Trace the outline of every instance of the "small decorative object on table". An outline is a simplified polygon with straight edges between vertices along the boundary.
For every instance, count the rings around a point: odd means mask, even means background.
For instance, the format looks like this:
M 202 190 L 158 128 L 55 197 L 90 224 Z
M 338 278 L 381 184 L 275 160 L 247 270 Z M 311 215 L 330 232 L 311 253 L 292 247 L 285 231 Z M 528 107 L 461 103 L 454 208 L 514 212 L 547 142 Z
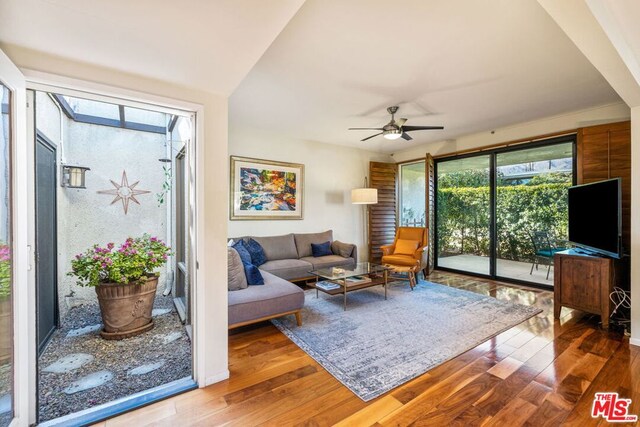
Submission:
M 98 298 L 104 327 L 101 336 L 106 339 L 123 339 L 140 334 L 153 328 L 152 314 L 159 274 L 155 270 L 165 264 L 171 249 L 160 239 L 146 234 L 138 238 L 129 238 L 117 248 L 114 243 L 109 243 L 104 247 L 96 245 L 72 259 L 72 270 L 68 275 L 77 277 L 77 285 L 94 287 Z

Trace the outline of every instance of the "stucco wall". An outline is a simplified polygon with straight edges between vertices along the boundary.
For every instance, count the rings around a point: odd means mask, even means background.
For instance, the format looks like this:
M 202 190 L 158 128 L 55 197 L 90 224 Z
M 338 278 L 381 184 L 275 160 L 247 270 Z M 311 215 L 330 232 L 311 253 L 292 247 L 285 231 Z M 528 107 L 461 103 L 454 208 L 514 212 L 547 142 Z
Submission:
M 37 128 L 58 145 L 58 166 L 63 163 L 91 168 L 86 174 L 86 189 L 68 189 L 57 185 L 58 252 L 58 294 L 61 319 L 66 313 L 70 304 L 96 300 L 94 289 L 77 286 L 74 278 L 67 275 L 70 270 L 70 261 L 77 254 L 97 243 L 103 245 L 109 242 L 120 243 L 130 236 L 135 237 L 147 233 L 167 241 L 167 226 L 170 197 L 160 206 L 155 195 L 160 192 L 165 178 L 160 159 L 166 156 L 166 135 L 76 122 L 63 116 L 63 142 L 60 144 L 59 122 L 60 114 L 49 97 L 43 93 L 38 93 L 36 101 L 37 109 Z M 121 185 L 123 171 L 126 171 L 129 186 L 139 182 L 135 189 L 150 192 L 134 196 L 140 204 L 130 200 L 125 214 L 122 201 L 112 202 L 116 196 L 97 193 L 102 190 L 115 190 L 111 180 Z M 158 291 L 163 290 L 169 265 L 162 269 Z

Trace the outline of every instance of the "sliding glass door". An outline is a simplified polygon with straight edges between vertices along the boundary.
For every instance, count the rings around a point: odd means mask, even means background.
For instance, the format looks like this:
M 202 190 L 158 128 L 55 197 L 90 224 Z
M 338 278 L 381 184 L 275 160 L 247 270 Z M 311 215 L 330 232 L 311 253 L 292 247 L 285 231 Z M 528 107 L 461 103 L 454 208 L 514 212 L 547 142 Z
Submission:
M 548 285 L 553 285 L 553 252 L 566 247 L 568 218 L 567 197 L 567 188 L 573 184 L 573 142 L 557 144 L 496 154 L 496 235 L 497 241 L 496 276 Z
M 491 217 L 490 190 L 490 155 L 476 156 L 438 162 L 436 172 L 437 262 L 437 266 L 455 270 L 459 270 L 486 275 L 490 275 L 490 221 Z
M 519 147 L 501 149 L 436 161 L 436 266 L 445 269 L 553 286 L 553 253 L 566 247 L 568 214 L 567 205 L 567 188 L 574 183 L 574 156 L 575 136 L 569 136 Z

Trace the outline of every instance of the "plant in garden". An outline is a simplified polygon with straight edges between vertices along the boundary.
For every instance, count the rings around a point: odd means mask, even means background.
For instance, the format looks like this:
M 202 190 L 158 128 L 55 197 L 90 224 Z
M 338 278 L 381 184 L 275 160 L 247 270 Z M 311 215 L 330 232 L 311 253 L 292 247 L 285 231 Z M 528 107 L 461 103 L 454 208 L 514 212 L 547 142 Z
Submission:
M 161 207 L 165 203 L 167 195 L 171 189 L 172 172 L 170 167 L 164 166 L 163 167 L 164 180 L 162 186 L 162 191 L 156 194 L 156 198 L 158 203 L 158 207 Z
M 97 286 L 102 283 L 134 284 L 143 282 L 150 278 L 158 275 L 153 271 L 165 264 L 170 253 L 170 248 L 161 240 L 146 234 L 141 237 L 135 238 L 130 237 L 118 247 L 112 242 L 103 247 L 96 244 L 83 253 L 76 255 L 71 263 L 72 271 L 68 275 L 77 277 L 77 284 L 81 286 Z
M 8 297 L 11 295 L 11 256 L 10 247 L 5 244 L 0 244 L 0 299 Z

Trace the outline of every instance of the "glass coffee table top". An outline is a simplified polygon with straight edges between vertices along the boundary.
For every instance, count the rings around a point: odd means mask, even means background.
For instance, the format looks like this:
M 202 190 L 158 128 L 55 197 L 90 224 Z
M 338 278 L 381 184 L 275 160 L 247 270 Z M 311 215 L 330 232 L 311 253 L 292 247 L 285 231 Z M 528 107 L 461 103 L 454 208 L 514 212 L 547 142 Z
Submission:
M 357 263 L 355 267 L 336 267 L 324 268 L 310 271 L 310 273 L 328 280 L 338 280 L 356 276 L 366 275 L 370 274 L 381 273 L 388 269 L 387 267 L 377 264 L 365 262 L 363 263 Z

